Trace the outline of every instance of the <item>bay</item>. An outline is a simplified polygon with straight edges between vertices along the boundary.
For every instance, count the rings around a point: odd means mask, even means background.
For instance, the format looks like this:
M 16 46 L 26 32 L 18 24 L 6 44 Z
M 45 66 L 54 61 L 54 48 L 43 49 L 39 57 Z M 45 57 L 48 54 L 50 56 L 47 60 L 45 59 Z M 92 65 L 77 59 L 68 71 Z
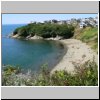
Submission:
M 45 40 L 30 40 L 14 39 L 5 37 L 7 36 L 7 35 L 12 33 L 17 27 L 24 26 L 22 25 L 2 25 L 2 65 L 7 65 L 18 66 L 25 70 L 28 70 L 37 71 L 41 69 L 41 65 L 42 66 L 45 64 L 47 64 L 49 69 L 51 69 L 61 60 L 65 53 L 64 47 L 61 43 L 57 41 Z

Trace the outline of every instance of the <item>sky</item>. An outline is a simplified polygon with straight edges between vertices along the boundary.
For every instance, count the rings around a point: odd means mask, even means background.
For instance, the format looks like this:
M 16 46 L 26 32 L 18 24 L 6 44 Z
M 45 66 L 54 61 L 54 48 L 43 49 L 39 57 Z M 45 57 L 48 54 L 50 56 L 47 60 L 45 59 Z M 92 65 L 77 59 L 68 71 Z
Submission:
M 99 14 L 2 14 L 2 24 L 26 24 L 31 22 L 31 21 L 35 22 L 34 21 L 38 22 L 42 22 L 46 20 L 50 20 L 54 19 L 59 20 L 67 20 L 73 18 L 77 18 L 75 19 L 82 18 L 95 17 Z

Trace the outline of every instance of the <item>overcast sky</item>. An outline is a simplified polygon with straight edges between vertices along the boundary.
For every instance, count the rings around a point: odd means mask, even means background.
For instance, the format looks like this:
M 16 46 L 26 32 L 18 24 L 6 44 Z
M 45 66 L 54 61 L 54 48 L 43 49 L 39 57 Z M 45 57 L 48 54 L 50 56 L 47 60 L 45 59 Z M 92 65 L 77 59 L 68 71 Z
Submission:
M 96 14 L 2 14 L 2 24 L 24 24 L 28 23 L 32 21 L 42 22 L 46 20 L 56 19 L 59 20 L 65 20 L 73 18 L 77 18 L 75 19 L 80 18 L 96 17 L 98 15 Z

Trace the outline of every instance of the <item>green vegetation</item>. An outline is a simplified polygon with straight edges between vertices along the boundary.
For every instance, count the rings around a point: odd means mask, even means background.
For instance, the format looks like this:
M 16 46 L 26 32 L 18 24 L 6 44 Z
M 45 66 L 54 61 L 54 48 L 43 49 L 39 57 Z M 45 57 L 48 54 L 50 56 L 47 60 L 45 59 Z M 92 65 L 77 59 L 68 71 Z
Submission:
M 82 65 L 78 66 L 75 66 L 75 74 L 71 74 L 64 70 L 62 71 L 56 71 L 52 74 L 51 75 L 48 69 L 47 70 L 47 66 L 46 64 L 42 66 L 42 67 L 39 73 L 36 74 L 36 73 L 28 75 L 27 74 L 23 74 L 20 72 L 22 71 L 18 69 L 20 68 L 14 67 L 9 66 L 4 69 L 2 73 L 2 85 L 5 86 L 18 86 L 16 85 L 21 86 L 21 85 L 30 86 L 97 86 L 98 84 L 98 72 L 96 63 L 94 61 L 92 62 L 88 61 Z M 16 71 L 14 71 L 15 69 Z M 17 71 L 17 73 L 15 72 Z
M 74 38 L 75 37 L 77 39 L 83 40 L 82 41 L 87 43 L 87 44 L 91 46 L 91 48 L 95 50 L 97 53 L 98 49 L 98 28 L 96 27 L 87 27 L 82 29 L 76 30 Z
M 20 27 L 14 30 L 13 35 L 19 34 L 18 35 L 18 36 L 23 37 L 31 36 L 31 37 L 35 35 L 45 38 L 47 38 L 59 36 L 63 38 L 70 38 L 72 37 L 80 40 L 87 43 L 87 44 L 91 46 L 91 48 L 95 50 L 97 53 L 98 51 L 98 29 L 97 27 L 93 27 L 79 28 L 78 25 L 74 26 L 75 25 L 62 24 L 58 24 L 42 23 L 31 23 L 25 26 Z
M 42 66 L 42 67 L 39 73 L 33 73 L 29 75 L 25 74 L 22 74 L 21 69 L 17 67 L 9 66 L 8 66 L 3 70 L 2 75 L 2 85 L 5 86 L 19 86 L 23 85 L 28 86 L 97 86 L 98 84 L 98 69 L 96 64 L 93 60 L 93 62 L 88 61 L 82 65 L 78 66 L 75 66 L 75 74 L 71 74 L 64 70 L 60 71 L 55 71 L 52 75 L 50 72 L 47 67 L 48 67 L 46 64 Z M 60 24 L 56 24 L 44 23 L 46 24 L 40 23 L 34 23 L 23 26 L 14 30 L 13 35 L 19 34 L 17 35 L 25 38 L 28 36 L 32 36 L 36 35 L 45 38 L 47 38 L 59 36 L 63 38 L 70 38 L 72 37 L 80 40 L 86 43 L 91 46 L 91 48 L 98 52 L 98 28 L 96 27 L 88 27 L 81 29 L 79 27 L 65 24 L 59 25 Z M 83 58 L 85 56 L 84 54 Z
M 20 27 L 14 30 L 13 35 L 16 35 L 17 34 L 22 37 L 26 37 L 30 35 L 31 36 L 32 36 L 36 35 L 44 38 L 48 38 L 52 37 L 61 36 L 63 38 L 69 38 L 73 36 L 74 34 L 74 27 L 71 25 L 63 24 L 61 25 L 57 24 L 43 23 L 36 23 L 38 24 L 34 23 L 30 23 L 32 24 L 29 24 L 25 26 Z
M 58 24 L 42 23 L 32 23 L 30 24 L 29 24 L 25 26 L 20 27 L 14 30 L 13 35 L 19 34 L 18 35 L 18 36 L 26 38 L 28 36 L 32 37 L 32 36 L 36 35 L 44 38 L 47 38 L 59 36 L 63 38 L 70 38 L 72 37 L 80 40 L 87 43 L 87 44 L 91 46 L 92 50 L 93 48 L 97 53 L 98 51 L 98 28 L 96 27 L 87 27 L 82 29 L 77 26 L 70 25 L 66 24 L 60 24 L 62 25 Z

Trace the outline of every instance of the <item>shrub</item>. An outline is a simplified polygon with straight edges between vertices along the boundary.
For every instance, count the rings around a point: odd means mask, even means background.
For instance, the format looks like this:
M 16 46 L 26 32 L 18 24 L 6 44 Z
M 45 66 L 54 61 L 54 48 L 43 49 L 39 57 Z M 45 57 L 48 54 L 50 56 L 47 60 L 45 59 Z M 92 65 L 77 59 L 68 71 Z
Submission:
M 73 36 L 74 34 L 74 27 L 71 25 L 63 24 L 61 25 L 57 24 L 53 24 L 47 23 L 43 24 L 37 23 L 39 24 L 29 24 L 25 26 L 23 26 L 14 30 L 13 35 L 14 35 L 18 34 L 19 36 L 26 37 L 29 35 L 33 36 L 36 35 L 40 36 L 44 38 L 56 37 L 58 34 L 58 36 L 62 36 L 64 38 L 69 38 Z
M 19 86 L 23 85 L 30 86 L 97 86 L 98 84 L 98 69 L 96 64 L 93 60 L 93 62 L 88 61 L 83 64 L 79 66 L 76 66 L 75 64 L 75 73 L 73 74 L 69 73 L 65 70 L 60 71 L 56 71 L 52 74 L 50 74 L 50 73 L 47 67 L 48 67 L 47 64 L 44 64 L 41 69 L 39 73 L 34 74 L 29 77 L 27 75 L 23 75 L 26 77 L 19 77 L 19 73 L 20 73 L 22 72 L 16 73 L 17 72 L 13 70 L 16 70 L 16 69 L 12 67 L 10 66 L 5 69 L 2 73 L 2 85 L 7 86 L 13 85 L 15 86 L 19 85 Z M 19 70 L 18 68 L 17 71 L 18 70 Z

